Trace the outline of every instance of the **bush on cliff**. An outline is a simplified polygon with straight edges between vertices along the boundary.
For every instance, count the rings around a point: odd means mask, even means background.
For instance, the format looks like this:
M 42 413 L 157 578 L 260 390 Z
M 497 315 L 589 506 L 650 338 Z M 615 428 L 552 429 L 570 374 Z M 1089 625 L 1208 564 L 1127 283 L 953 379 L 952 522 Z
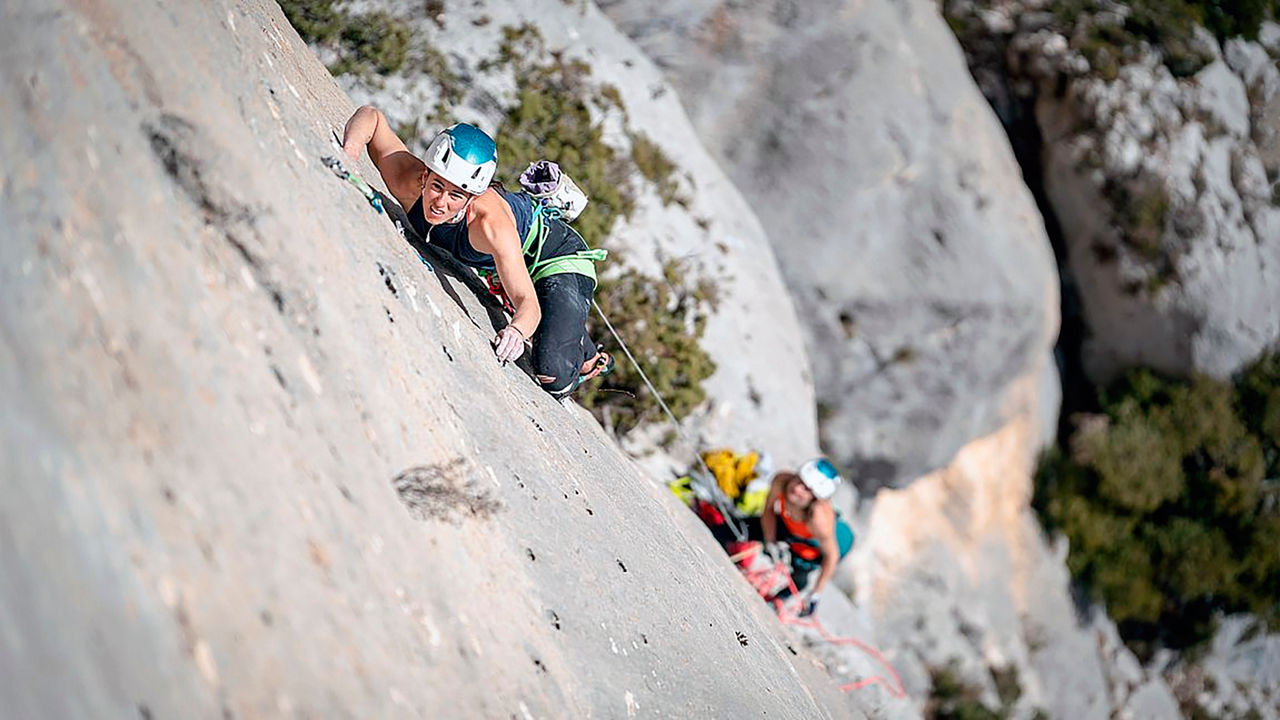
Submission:
M 1280 360 L 1280 356 L 1261 360 L 1233 383 L 1200 376 L 1187 381 L 1164 379 L 1147 370 L 1136 371 L 1100 393 L 1100 413 L 1076 417 L 1068 453 L 1054 452 L 1043 458 L 1037 478 L 1035 505 L 1046 527 L 1064 533 L 1070 540 L 1069 568 L 1094 599 L 1105 602 L 1127 640 L 1141 650 L 1161 644 L 1177 648 L 1198 644 L 1213 631 L 1213 617 L 1220 612 L 1250 612 L 1275 627 L 1280 618 L 1280 478 Z
M 336 0 L 278 0 L 286 17 L 306 43 L 326 48 L 336 59 L 327 67 L 333 75 L 352 73 L 366 77 L 396 72 L 403 67 L 408 57 L 411 37 L 407 27 L 395 17 L 383 11 L 376 11 L 363 14 L 350 14 L 339 8 Z

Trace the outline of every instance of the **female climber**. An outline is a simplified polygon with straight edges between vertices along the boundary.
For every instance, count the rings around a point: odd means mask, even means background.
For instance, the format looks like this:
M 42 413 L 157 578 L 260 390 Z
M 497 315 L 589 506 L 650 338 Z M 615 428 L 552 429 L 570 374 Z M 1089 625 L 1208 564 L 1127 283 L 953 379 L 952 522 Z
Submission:
M 496 278 L 510 303 L 511 319 L 492 340 L 495 356 L 503 363 L 517 360 L 529 345 L 532 349 L 532 363 L 537 380 L 546 391 L 558 398 L 568 395 L 587 379 L 611 371 L 614 359 L 589 340 L 585 325 L 595 286 L 594 260 L 600 259 L 600 251 L 591 251 L 575 230 L 524 192 L 510 192 L 493 180 L 497 167 L 496 143 L 488 134 L 469 124 L 458 123 L 436 134 L 422 159 L 411 154 L 378 109 L 366 105 L 358 109 L 344 126 L 343 151 L 354 160 L 365 148 L 391 193 L 408 211 L 409 222 L 430 243 L 446 251 L 462 263 Z
M 841 478 L 829 460 L 819 458 L 805 463 L 797 473 L 781 472 L 775 475 L 760 520 L 765 552 L 776 560 L 784 555 L 784 547 L 789 550 L 792 579 L 797 589 L 807 594 L 800 615 L 809 616 L 816 608 L 821 591 L 831 579 L 839 562 L 852 549 L 854 538 L 852 530 L 836 511 L 831 499 Z M 806 587 L 814 570 L 820 571 L 811 589 Z M 775 597 L 779 599 L 790 595 L 790 587 Z

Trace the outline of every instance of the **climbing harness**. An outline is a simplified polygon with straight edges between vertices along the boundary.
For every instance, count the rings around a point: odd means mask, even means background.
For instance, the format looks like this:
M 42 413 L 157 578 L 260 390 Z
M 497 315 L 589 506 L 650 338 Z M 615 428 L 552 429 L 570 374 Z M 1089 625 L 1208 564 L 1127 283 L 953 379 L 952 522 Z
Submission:
M 561 273 L 575 273 L 584 275 L 597 282 L 594 263 L 606 260 L 609 251 L 602 248 L 579 250 L 569 254 L 543 259 L 542 253 L 550 228 L 549 221 L 560 218 L 562 213 L 557 208 L 535 204 L 529 229 L 522 242 L 522 254 L 533 259 L 527 266 L 531 280 L 535 283 L 542 278 Z
M 607 259 L 608 251 L 602 248 L 579 250 L 569 254 L 543 259 L 541 255 L 550 229 L 549 221 L 563 217 L 558 208 L 536 204 L 532 206 L 533 213 L 529 228 L 522 240 L 521 251 L 527 259 L 526 264 L 532 283 L 553 275 L 567 273 L 581 274 L 597 282 L 597 277 L 594 264 Z M 483 279 L 491 295 L 498 299 L 508 314 L 514 314 L 515 308 L 505 290 L 495 269 L 487 268 L 474 268 L 475 272 Z
M 887 670 L 887 675 L 877 675 L 844 684 L 838 687 L 843 693 L 880 684 L 895 698 L 907 698 L 907 693 L 902 678 L 893 666 L 878 649 L 867 643 L 852 637 L 843 637 L 832 634 L 814 617 L 804 618 L 789 608 L 787 603 L 777 597 L 788 590 L 790 597 L 798 599 L 799 591 L 785 563 L 776 563 L 770 568 L 751 570 L 751 565 L 761 552 L 762 543 L 754 542 L 743 544 L 749 547 L 734 554 L 730 558 L 737 564 L 749 583 L 759 594 L 773 605 L 781 623 L 814 630 L 826 643 L 856 647 Z M 784 576 L 787 584 L 782 593 L 773 593 L 773 589 Z

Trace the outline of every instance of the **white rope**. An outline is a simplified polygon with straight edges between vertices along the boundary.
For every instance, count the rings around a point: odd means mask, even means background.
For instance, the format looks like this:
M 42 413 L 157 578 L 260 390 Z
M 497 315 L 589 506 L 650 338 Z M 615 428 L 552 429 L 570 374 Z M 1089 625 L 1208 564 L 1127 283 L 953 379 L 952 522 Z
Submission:
M 610 332 L 639 374 L 641 378 L 674 426 L 677 432 L 687 445 L 693 448 L 694 454 L 705 473 L 703 483 L 714 480 L 714 474 L 704 460 L 697 444 L 690 439 L 673 413 L 628 347 L 593 297 L 592 304 Z M 710 482 L 711 487 L 708 491 L 739 543 L 747 538 L 745 530 L 739 527 L 736 517 L 719 488 L 714 482 Z

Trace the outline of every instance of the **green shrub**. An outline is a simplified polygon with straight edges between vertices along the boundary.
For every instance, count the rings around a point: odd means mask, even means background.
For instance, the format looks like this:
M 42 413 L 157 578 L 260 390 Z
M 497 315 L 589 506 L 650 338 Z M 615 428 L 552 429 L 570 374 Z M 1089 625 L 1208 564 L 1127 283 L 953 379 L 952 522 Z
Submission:
M 309 44 L 326 44 L 335 41 L 341 33 L 347 19 L 346 14 L 336 9 L 334 0 L 279 0 L 279 4 L 287 19 L 297 31 L 303 40 Z
M 687 208 L 688 200 L 681 195 L 678 182 L 675 176 L 676 166 L 657 144 L 640 132 L 631 132 L 630 136 L 632 147 L 631 159 L 638 170 L 649 181 L 656 186 L 659 197 L 665 206 L 676 202 Z
M 929 668 L 931 683 L 930 694 L 925 703 L 924 717 L 930 720 L 1002 720 L 1012 715 L 1012 707 L 1022 693 L 1016 669 L 1012 666 L 991 671 L 1002 705 L 1000 709 L 992 709 L 981 703 L 981 688 L 966 684 L 960 676 L 957 665 L 954 661 L 946 666 L 934 666 Z
M 336 0 L 278 0 L 286 17 L 307 43 L 325 47 L 333 52 L 337 58 L 328 68 L 332 75 L 355 74 L 367 78 L 396 72 L 403 68 L 409 55 L 411 36 L 408 29 L 401 20 L 383 11 L 354 15 L 338 8 Z
M 1070 541 L 1069 568 L 1094 599 L 1105 602 L 1127 640 L 1148 640 L 1174 647 L 1192 647 L 1212 633 L 1212 615 L 1217 612 L 1251 612 L 1270 624 L 1280 617 L 1280 519 L 1280 359 L 1269 357 L 1259 361 L 1233 383 L 1198 376 L 1186 381 L 1165 379 L 1147 370 L 1135 371 L 1099 394 L 1100 413 L 1076 419 L 1068 455 L 1054 450 L 1042 458 L 1036 481 L 1035 506 L 1045 526 L 1064 533 Z

